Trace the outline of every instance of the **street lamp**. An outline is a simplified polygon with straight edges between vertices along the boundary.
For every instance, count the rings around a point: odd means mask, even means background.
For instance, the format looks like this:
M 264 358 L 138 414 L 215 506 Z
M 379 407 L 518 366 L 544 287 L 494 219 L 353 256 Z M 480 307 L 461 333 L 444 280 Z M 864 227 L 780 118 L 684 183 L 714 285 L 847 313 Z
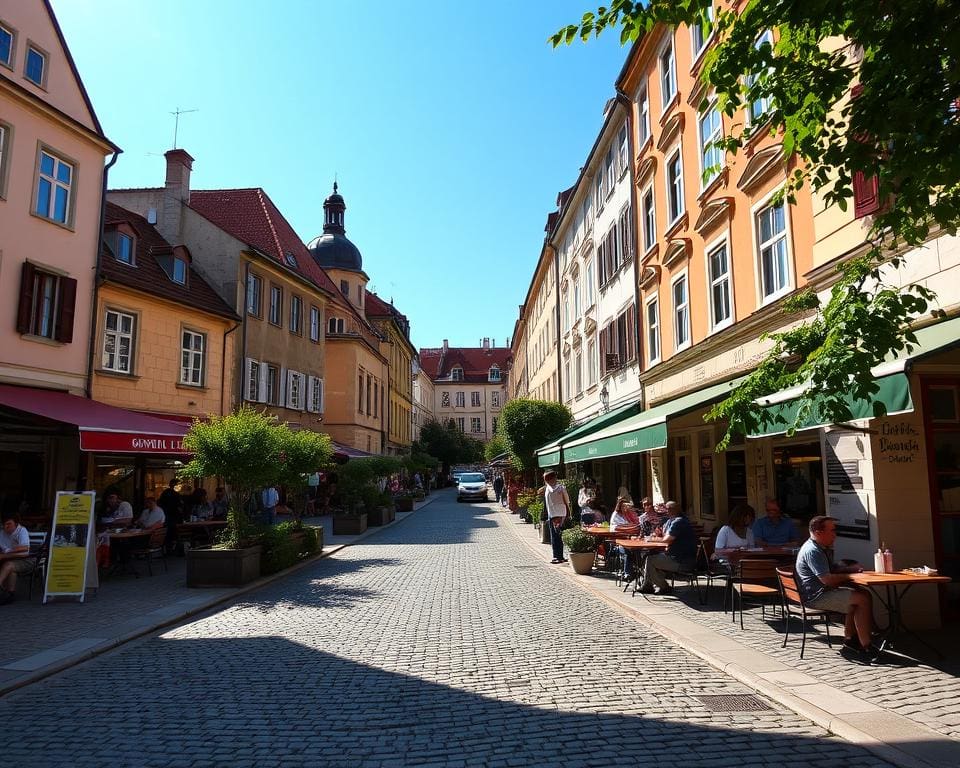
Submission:
M 606 412 L 609 406 L 609 392 L 605 383 L 599 394 L 601 401 L 603 411 Z

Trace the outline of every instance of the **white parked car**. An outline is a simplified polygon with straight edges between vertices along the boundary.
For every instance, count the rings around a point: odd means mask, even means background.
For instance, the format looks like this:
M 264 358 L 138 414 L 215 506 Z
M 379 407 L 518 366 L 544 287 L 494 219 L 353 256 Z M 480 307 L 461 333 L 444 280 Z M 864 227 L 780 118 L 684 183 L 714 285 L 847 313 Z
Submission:
M 458 480 L 457 493 L 457 501 L 462 502 L 465 500 L 475 500 L 488 501 L 486 477 L 481 472 L 467 472 L 461 474 Z

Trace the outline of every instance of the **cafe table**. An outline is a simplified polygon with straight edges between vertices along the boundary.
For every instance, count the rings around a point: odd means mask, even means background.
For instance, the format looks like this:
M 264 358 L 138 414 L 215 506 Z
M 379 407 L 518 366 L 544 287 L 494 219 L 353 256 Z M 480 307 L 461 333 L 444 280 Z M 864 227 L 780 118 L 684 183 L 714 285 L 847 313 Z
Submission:
M 227 520 L 197 520 L 184 522 L 177 525 L 177 530 L 178 536 L 187 535 L 192 541 L 194 533 L 203 535 L 209 545 L 213 543 L 215 531 L 227 527 Z
M 634 566 L 624 586 L 624 592 L 631 581 L 634 581 L 634 589 L 632 594 L 636 594 L 640 585 L 638 562 L 634 557 L 635 553 L 641 553 L 648 554 L 654 551 L 665 551 L 669 546 L 667 542 L 659 541 L 649 541 L 642 538 L 616 538 L 614 543 L 624 548 L 627 554 L 629 563 Z
M 115 561 L 108 575 L 112 576 L 132 574 L 138 577 L 140 576 L 131 565 L 131 552 L 139 546 L 147 545 L 153 532 L 152 530 L 131 529 L 107 530 L 111 549 L 111 560 Z
M 888 613 L 888 620 L 885 627 L 879 627 L 881 641 L 878 647 L 881 652 L 894 649 L 893 643 L 898 636 L 909 635 L 935 653 L 938 657 L 942 657 L 941 653 L 927 643 L 908 628 L 903 621 L 901 609 L 902 598 L 917 584 L 939 584 L 951 582 L 950 576 L 930 575 L 908 571 L 900 571 L 893 573 L 864 572 L 849 574 L 850 582 L 869 589 L 885 607 Z
M 592 525 L 583 527 L 584 531 L 602 542 L 606 542 L 603 567 L 602 570 L 599 565 L 599 546 L 597 550 L 597 557 L 595 557 L 594 568 L 601 570 L 609 571 L 611 567 L 612 561 L 609 550 L 609 542 L 626 534 L 623 530 L 612 529 L 606 525 Z M 632 527 L 629 532 L 638 530 L 638 527 Z

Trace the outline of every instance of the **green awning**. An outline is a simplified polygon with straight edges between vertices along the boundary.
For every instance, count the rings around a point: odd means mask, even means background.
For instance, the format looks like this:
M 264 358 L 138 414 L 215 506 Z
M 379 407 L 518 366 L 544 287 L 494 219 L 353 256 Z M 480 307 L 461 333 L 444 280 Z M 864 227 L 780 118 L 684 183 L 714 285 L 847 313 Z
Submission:
M 724 398 L 739 383 L 740 379 L 708 387 L 672 400 L 622 420 L 588 436 L 563 444 L 564 461 L 571 462 L 638 453 L 667 447 L 667 419 L 687 412 L 705 404 Z
M 554 467 L 560 464 L 561 453 L 559 448 L 547 453 L 538 453 L 537 456 L 538 466 L 542 468 Z
M 848 397 L 846 403 L 851 413 L 851 421 L 875 418 L 874 403 L 882 403 L 888 416 L 911 412 L 914 407 L 911 396 L 907 371 L 914 360 L 960 343 L 960 318 L 954 318 L 915 330 L 917 342 L 911 352 L 889 361 L 873 369 L 875 380 L 880 389 L 869 402 Z M 757 438 L 784 434 L 788 426 L 793 424 L 799 408 L 798 396 L 803 392 L 802 386 L 758 400 L 765 407 L 770 419 L 765 425 L 750 433 L 749 437 Z M 819 414 L 817 406 L 796 429 L 803 430 L 829 426 L 829 422 Z
M 638 413 L 640 409 L 638 400 L 597 416 L 569 430 L 536 451 L 538 459 L 538 466 L 543 467 L 560 465 L 560 448 L 570 441 L 595 432 L 615 422 Z

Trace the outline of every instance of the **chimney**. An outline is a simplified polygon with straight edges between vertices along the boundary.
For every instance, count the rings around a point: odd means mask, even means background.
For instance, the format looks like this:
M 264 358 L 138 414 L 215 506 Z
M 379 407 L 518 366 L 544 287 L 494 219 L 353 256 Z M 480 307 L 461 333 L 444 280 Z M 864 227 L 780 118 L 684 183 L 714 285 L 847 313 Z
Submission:
M 484 350 L 489 350 L 490 348 L 490 338 L 488 337 L 484 337 L 483 340 L 482 345 Z
M 165 191 L 158 228 L 162 236 L 173 245 L 182 242 L 181 229 L 182 207 L 184 203 L 189 204 L 190 194 L 190 178 L 193 159 L 184 149 L 173 149 L 165 152 L 166 167 Z
M 442 345 L 443 352 L 447 352 L 449 347 L 448 346 L 448 341 L 447 339 L 443 339 L 443 347 Z

